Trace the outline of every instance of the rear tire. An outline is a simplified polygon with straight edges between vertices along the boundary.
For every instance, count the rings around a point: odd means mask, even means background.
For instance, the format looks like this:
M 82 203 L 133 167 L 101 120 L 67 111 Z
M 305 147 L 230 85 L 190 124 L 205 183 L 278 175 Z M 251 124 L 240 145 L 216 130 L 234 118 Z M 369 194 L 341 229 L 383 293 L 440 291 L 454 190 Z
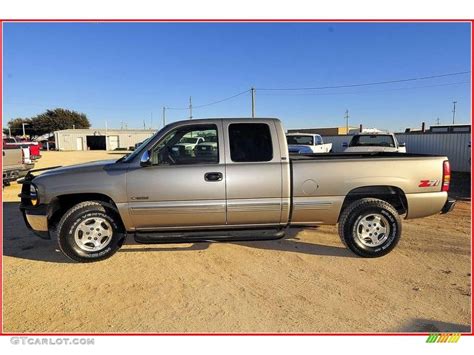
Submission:
M 338 229 L 339 234 L 343 243 L 352 251 L 359 256 L 371 258 L 374 257 L 380 257 L 389 253 L 398 243 L 401 235 L 402 227 L 400 217 L 396 209 L 392 205 L 385 201 L 374 198 L 363 198 L 352 203 L 344 210 L 340 218 Z
M 101 201 L 86 201 L 77 204 L 71 208 L 63 215 L 55 229 L 55 232 L 60 250 L 69 258 L 75 261 L 84 262 L 92 262 L 106 259 L 113 255 L 121 246 L 125 238 L 125 234 L 121 227 L 118 213 Z

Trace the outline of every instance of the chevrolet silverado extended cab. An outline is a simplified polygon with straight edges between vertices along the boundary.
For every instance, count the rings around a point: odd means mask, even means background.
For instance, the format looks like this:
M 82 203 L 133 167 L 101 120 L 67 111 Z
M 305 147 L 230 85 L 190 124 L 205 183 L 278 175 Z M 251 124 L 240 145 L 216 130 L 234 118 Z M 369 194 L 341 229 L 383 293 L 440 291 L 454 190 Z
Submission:
M 287 228 L 325 224 L 338 224 L 341 240 L 355 253 L 366 258 L 385 255 L 394 248 L 401 236 L 401 218 L 417 218 L 450 211 L 456 202 L 448 197 L 450 173 L 447 157 L 377 152 L 373 153 L 314 154 L 290 156 L 282 123 L 276 119 L 207 119 L 183 121 L 169 124 L 141 145 L 131 154 L 116 161 L 103 161 L 52 169 L 35 176 L 35 171 L 27 175 L 23 182 L 20 207 L 27 225 L 41 236 L 56 239 L 64 254 L 73 260 L 85 262 L 108 258 L 119 249 L 128 234 L 141 243 L 224 240 L 256 240 L 282 238 Z M 182 138 L 203 137 L 205 141 L 215 141 L 216 145 L 208 145 L 203 149 L 179 149 Z

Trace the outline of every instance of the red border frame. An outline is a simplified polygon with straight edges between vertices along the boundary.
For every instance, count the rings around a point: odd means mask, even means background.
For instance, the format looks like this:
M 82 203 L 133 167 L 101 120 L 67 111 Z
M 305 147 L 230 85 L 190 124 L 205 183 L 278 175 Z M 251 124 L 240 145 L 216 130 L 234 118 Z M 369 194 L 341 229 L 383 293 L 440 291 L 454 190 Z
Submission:
M 355 23 L 359 22 L 372 23 L 398 23 L 437 22 L 467 22 L 471 24 L 471 126 L 474 120 L 474 113 L 472 109 L 474 98 L 474 93 L 472 89 L 474 48 L 473 35 L 474 19 L 408 19 L 404 20 L 398 19 L 317 19 L 0 19 L 0 115 L 1 121 L 0 125 L 3 130 L 3 23 L 17 22 L 54 23 L 72 22 L 91 23 L 101 22 L 106 23 L 134 23 L 146 22 L 167 23 L 193 22 L 198 23 L 269 23 L 273 22 L 288 23 L 326 23 L 342 22 Z M 2 227 L 0 249 L 0 285 L 1 289 L 0 298 L 0 336 L 426 336 L 430 333 L 311 333 L 4 333 L 3 328 L 3 209 L 3 195 L 2 198 L 0 222 Z M 465 336 L 474 336 L 474 330 L 473 323 L 472 274 L 474 270 L 474 265 L 472 261 L 473 250 L 472 237 L 474 233 L 474 229 L 471 204 L 471 333 L 460 333 Z M 471 202 L 472 204 L 472 192 L 474 188 L 474 180 L 471 179 Z M 471 141 L 474 135 L 471 129 Z M 471 158 L 471 172 L 473 163 Z M 0 165 L 3 160 L 0 156 Z

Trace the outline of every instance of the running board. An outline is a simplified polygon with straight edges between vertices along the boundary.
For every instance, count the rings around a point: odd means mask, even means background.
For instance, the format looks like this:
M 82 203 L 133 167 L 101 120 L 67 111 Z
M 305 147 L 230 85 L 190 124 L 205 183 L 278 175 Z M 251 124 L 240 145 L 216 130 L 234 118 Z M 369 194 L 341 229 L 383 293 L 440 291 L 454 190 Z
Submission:
M 258 229 L 248 230 L 240 229 L 238 230 L 222 230 L 198 231 L 186 231 L 174 232 L 170 231 L 150 232 L 137 232 L 134 234 L 134 238 L 137 243 L 146 244 L 169 243 L 207 242 L 212 241 L 248 241 L 269 240 L 282 239 L 285 235 L 285 230 L 281 229 Z

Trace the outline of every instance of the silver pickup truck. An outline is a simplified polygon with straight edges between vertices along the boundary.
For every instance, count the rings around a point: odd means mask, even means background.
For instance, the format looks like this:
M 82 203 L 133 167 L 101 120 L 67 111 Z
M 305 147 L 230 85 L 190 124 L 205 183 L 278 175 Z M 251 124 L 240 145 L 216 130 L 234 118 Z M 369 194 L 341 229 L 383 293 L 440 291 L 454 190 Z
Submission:
M 16 180 L 20 177 L 24 176 L 34 167 L 34 163 L 30 160 L 29 148 L 13 147 L 8 147 L 4 146 L 2 149 L 2 154 L 3 186 L 9 186 L 11 182 Z
M 152 243 L 227 240 L 257 240 L 282 238 L 287 228 L 325 224 L 338 224 L 340 237 L 350 250 L 363 257 L 378 257 L 386 254 L 394 248 L 401 236 L 401 218 L 417 218 L 450 211 L 456 202 L 448 197 L 450 176 L 447 157 L 389 153 L 360 153 L 289 155 L 284 129 L 279 119 L 207 119 L 183 121 L 169 124 L 146 141 L 131 154 L 116 161 L 103 161 L 52 169 L 35 176 L 38 171 L 29 173 L 23 181 L 20 207 L 27 225 L 41 236 L 57 239 L 60 249 L 71 259 L 85 263 L 108 258 L 119 249 L 129 234 L 139 243 Z M 201 142 L 189 150 L 181 143 L 191 137 L 202 137 Z

